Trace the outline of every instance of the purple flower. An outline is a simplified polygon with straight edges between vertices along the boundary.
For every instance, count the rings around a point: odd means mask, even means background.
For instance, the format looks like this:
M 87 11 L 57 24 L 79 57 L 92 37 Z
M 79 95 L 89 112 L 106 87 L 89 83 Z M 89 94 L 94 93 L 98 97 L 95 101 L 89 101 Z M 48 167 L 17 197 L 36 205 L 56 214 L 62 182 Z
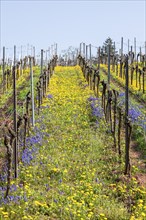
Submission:
M 123 93 L 121 93 L 120 92 L 119 97 L 121 97 L 125 95 L 124 91 Z
M 59 183 L 62 183 L 62 179 L 61 180 L 60 178 Z
M 47 97 L 49 98 L 47 99 L 52 99 L 53 97 L 52 93 L 51 95 L 50 93 Z
M 91 96 L 88 98 L 88 101 L 94 101 L 99 99 Z
M 56 199 L 54 199 L 54 202 L 57 203 L 59 201 Z
M 129 117 L 132 121 L 133 122 L 137 121 L 140 116 L 141 116 L 141 112 L 140 111 L 133 108 L 132 108 L 130 109 L 129 110 Z
M 97 98 L 91 96 L 91 97 L 88 98 L 88 101 L 90 101 L 91 112 L 92 116 L 94 116 L 96 119 L 99 118 L 101 119 L 104 115 L 104 112 L 102 107 L 101 106 L 100 100 Z
M 97 177 L 95 180 L 96 183 L 99 183 L 99 179 Z
M 17 189 L 17 187 L 14 183 L 13 186 L 12 184 L 10 188 L 11 190 L 12 191 L 16 191 Z

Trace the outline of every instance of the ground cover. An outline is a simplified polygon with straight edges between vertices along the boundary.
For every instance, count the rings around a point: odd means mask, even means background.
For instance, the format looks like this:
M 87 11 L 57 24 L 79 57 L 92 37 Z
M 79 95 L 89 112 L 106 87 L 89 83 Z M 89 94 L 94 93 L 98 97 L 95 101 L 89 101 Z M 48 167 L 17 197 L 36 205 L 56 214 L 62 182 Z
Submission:
M 123 175 L 124 166 L 123 159 L 119 162 L 119 158 L 113 150 L 113 141 L 111 136 L 107 134 L 107 130 L 105 122 L 102 117 L 102 109 L 100 109 L 100 113 L 96 119 L 92 114 L 90 106 L 96 99 L 84 79 L 80 69 L 77 65 L 76 67 L 56 67 L 55 72 L 51 79 L 48 94 L 43 103 L 40 114 L 37 118 L 35 127 L 32 129 L 30 137 L 27 138 L 27 146 L 22 155 L 22 160 L 19 164 L 19 177 L 11 182 L 11 190 L 9 196 L 5 199 L 5 186 L 6 176 L 4 172 L 1 176 L 0 191 L 0 219 L 30 219 L 43 220 L 48 219 L 53 220 L 58 219 L 67 220 L 71 219 L 78 220 L 118 220 L 144 220 L 146 216 L 146 203 L 145 198 L 146 192 L 144 187 L 139 185 L 135 177 L 138 171 L 138 167 L 132 166 L 132 177 L 127 177 Z
M 140 80 L 138 77 L 138 85 L 136 85 L 136 74 L 134 71 L 133 78 L 133 82 L 131 85 L 131 70 L 129 66 L 129 89 L 137 98 L 138 99 L 144 102 L 146 102 L 146 96 L 144 92 L 143 94 L 143 79 L 141 75 Z M 110 72 L 112 77 L 118 82 L 124 87 L 125 85 L 125 78 L 121 78 L 120 76 L 116 74 L 116 71 L 115 71 L 111 68 Z M 101 68 L 105 69 L 106 71 L 108 70 L 108 66 L 104 64 L 101 64 Z M 144 77 L 144 91 L 146 91 L 146 77 Z M 120 68 L 118 65 L 118 72 L 120 72 Z M 139 84 L 139 83 L 141 83 L 141 89 Z

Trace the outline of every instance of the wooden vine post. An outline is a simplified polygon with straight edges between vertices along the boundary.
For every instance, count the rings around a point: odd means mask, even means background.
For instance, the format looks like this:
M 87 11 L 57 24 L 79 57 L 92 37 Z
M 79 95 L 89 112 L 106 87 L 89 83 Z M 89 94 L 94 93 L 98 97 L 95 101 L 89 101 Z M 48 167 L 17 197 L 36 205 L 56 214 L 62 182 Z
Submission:
M 8 168 L 7 177 L 7 187 L 6 191 L 5 198 L 8 196 L 10 188 L 11 179 L 12 165 L 12 159 L 13 149 L 11 145 L 10 144 L 10 139 L 6 134 L 4 138 L 4 143 L 7 149 L 7 157 L 8 165 L 7 170 Z
M 89 74 L 90 80 L 89 81 L 91 91 L 92 89 L 92 83 L 93 81 L 92 76 L 93 72 L 92 74 L 92 68 L 90 66 L 90 69 L 89 72 L 90 70 Z
M 20 129 L 23 122 L 23 118 L 19 116 L 18 115 L 17 128 L 17 150 L 19 153 L 19 147 L 20 133 Z M 18 156 L 18 162 L 19 160 L 19 154 Z
M 102 92 L 102 108 L 104 109 L 104 113 L 106 116 L 106 107 L 104 106 L 106 106 L 105 102 L 106 96 L 107 85 L 104 81 L 104 79 L 101 83 L 103 87 Z
M 129 152 L 130 148 L 129 133 L 129 118 L 128 120 L 129 116 L 129 79 L 128 64 L 128 55 L 126 58 L 126 67 L 125 65 L 126 70 L 126 74 L 125 89 L 125 170 L 124 174 L 126 175 L 126 174 L 130 175 L 130 157 Z
M 118 76 L 118 59 L 116 59 L 116 76 Z
M 100 46 L 98 49 L 98 69 L 100 72 Z
M 6 123 L 4 131 L 5 135 L 4 136 L 4 145 L 6 146 L 7 150 L 7 185 L 5 197 L 6 198 L 9 194 L 10 187 L 12 175 L 12 166 L 13 150 L 13 145 L 16 138 L 16 136 L 15 132 L 11 129 L 10 124 Z M 7 127 L 7 131 L 6 129 Z M 7 133 L 9 134 L 6 134 Z
M 41 102 L 41 89 L 40 80 L 37 84 L 37 88 L 38 96 L 38 116 L 40 112 L 39 113 Z
M 43 89 L 43 99 L 45 96 L 46 86 L 45 88 L 46 84 L 46 79 L 45 72 L 44 70 L 42 79 Z
M 111 111 L 112 107 L 111 108 L 112 104 L 112 91 L 111 90 L 107 90 L 107 101 L 105 115 L 106 122 L 109 123 L 110 129 L 112 133 L 112 115 Z
M 137 63 L 135 68 L 136 74 L 136 89 L 138 86 L 138 65 Z
M 26 139 L 27 131 L 28 119 L 28 115 L 26 114 L 25 113 L 23 117 L 24 121 L 24 134 L 23 147 L 23 151 L 25 149 L 26 145 Z
M 99 90 L 100 76 L 99 71 L 100 70 L 96 71 L 97 83 L 96 85 L 97 89 L 97 97 L 99 97 Z
M 113 120 L 113 129 L 114 143 L 114 147 L 116 151 L 116 125 L 117 111 L 117 100 L 118 92 L 117 91 L 113 89 L 114 99 L 114 104 L 113 115 L 114 113 Z
M 122 121 L 122 111 L 120 107 L 118 109 L 118 120 L 119 118 L 118 122 L 119 120 L 118 125 L 118 150 L 119 158 L 121 158 L 121 135 Z
M 29 120 L 30 118 L 30 113 L 29 115 L 30 110 L 29 112 L 29 107 L 31 99 L 31 95 L 30 91 L 29 91 L 26 96 L 26 113 L 28 117 Z M 28 124 L 28 128 L 30 128 L 30 120 L 26 121 L 28 122 L 27 126 Z M 28 130 L 28 135 L 29 133 L 29 129 Z
M 3 59 L 2 68 L 3 74 L 2 78 L 3 86 L 3 94 L 5 91 L 5 47 L 3 47 Z
M 141 82 L 142 70 L 140 69 L 138 69 L 139 73 L 139 92 L 141 89 Z
M 144 69 L 142 70 L 143 72 L 143 95 L 145 92 L 145 82 L 146 70 L 146 66 L 142 68 Z

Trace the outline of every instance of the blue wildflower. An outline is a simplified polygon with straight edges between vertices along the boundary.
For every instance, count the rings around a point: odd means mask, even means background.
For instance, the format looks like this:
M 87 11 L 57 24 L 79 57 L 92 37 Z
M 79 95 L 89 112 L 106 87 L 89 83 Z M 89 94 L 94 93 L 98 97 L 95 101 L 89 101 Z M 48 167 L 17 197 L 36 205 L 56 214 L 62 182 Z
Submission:
M 88 98 L 88 101 L 94 101 L 99 99 L 91 96 Z
M 52 93 L 51 95 L 50 93 L 47 97 L 49 98 L 47 99 L 52 99 L 53 97 Z
M 123 92 L 119 94 L 119 97 L 122 97 L 126 94 Z
M 137 121 L 140 116 L 141 116 L 141 112 L 140 111 L 133 108 L 132 108 L 130 109 L 129 110 L 129 117 L 133 123 L 134 122 Z

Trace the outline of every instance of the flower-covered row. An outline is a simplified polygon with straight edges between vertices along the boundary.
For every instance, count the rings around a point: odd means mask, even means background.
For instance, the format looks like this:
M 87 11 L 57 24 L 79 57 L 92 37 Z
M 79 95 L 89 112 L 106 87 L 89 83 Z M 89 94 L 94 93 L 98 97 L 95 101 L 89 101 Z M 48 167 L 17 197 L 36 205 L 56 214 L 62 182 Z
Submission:
M 137 219 L 144 220 L 145 216 L 146 204 L 144 200 L 145 196 L 145 192 L 143 187 L 139 187 L 135 178 L 129 179 L 129 182 L 117 181 L 119 177 L 117 172 L 113 171 L 120 169 L 123 164 L 119 165 L 116 160 L 110 145 L 110 137 L 106 136 L 104 130 L 104 126 L 99 126 L 99 129 L 93 129 L 90 120 L 90 114 L 93 113 L 95 117 L 99 117 L 102 121 L 102 109 L 98 108 L 98 102 L 94 105 L 91 113 L 89 102 L 93 101 L 93 93 L 87 86 L 80 69 L 77 65 L 76 67 L 56 67 L 55 72 L 51 79 L 48 94 L 41 108 L 40 116 L 37 118 L 37 122 L 31 134 L 27 139 L 26 149 L 23 151 L 22 160 L 19 165 L 19 176 L 17 180 L 13 180 L 11 184 L 10 196 L 6 200 L 3 193 L 5 185 L 2 180 L 0 191 L 0 215 L 1 219 L 20 219 L 39 220 L 52 219 L 97 220 Z

